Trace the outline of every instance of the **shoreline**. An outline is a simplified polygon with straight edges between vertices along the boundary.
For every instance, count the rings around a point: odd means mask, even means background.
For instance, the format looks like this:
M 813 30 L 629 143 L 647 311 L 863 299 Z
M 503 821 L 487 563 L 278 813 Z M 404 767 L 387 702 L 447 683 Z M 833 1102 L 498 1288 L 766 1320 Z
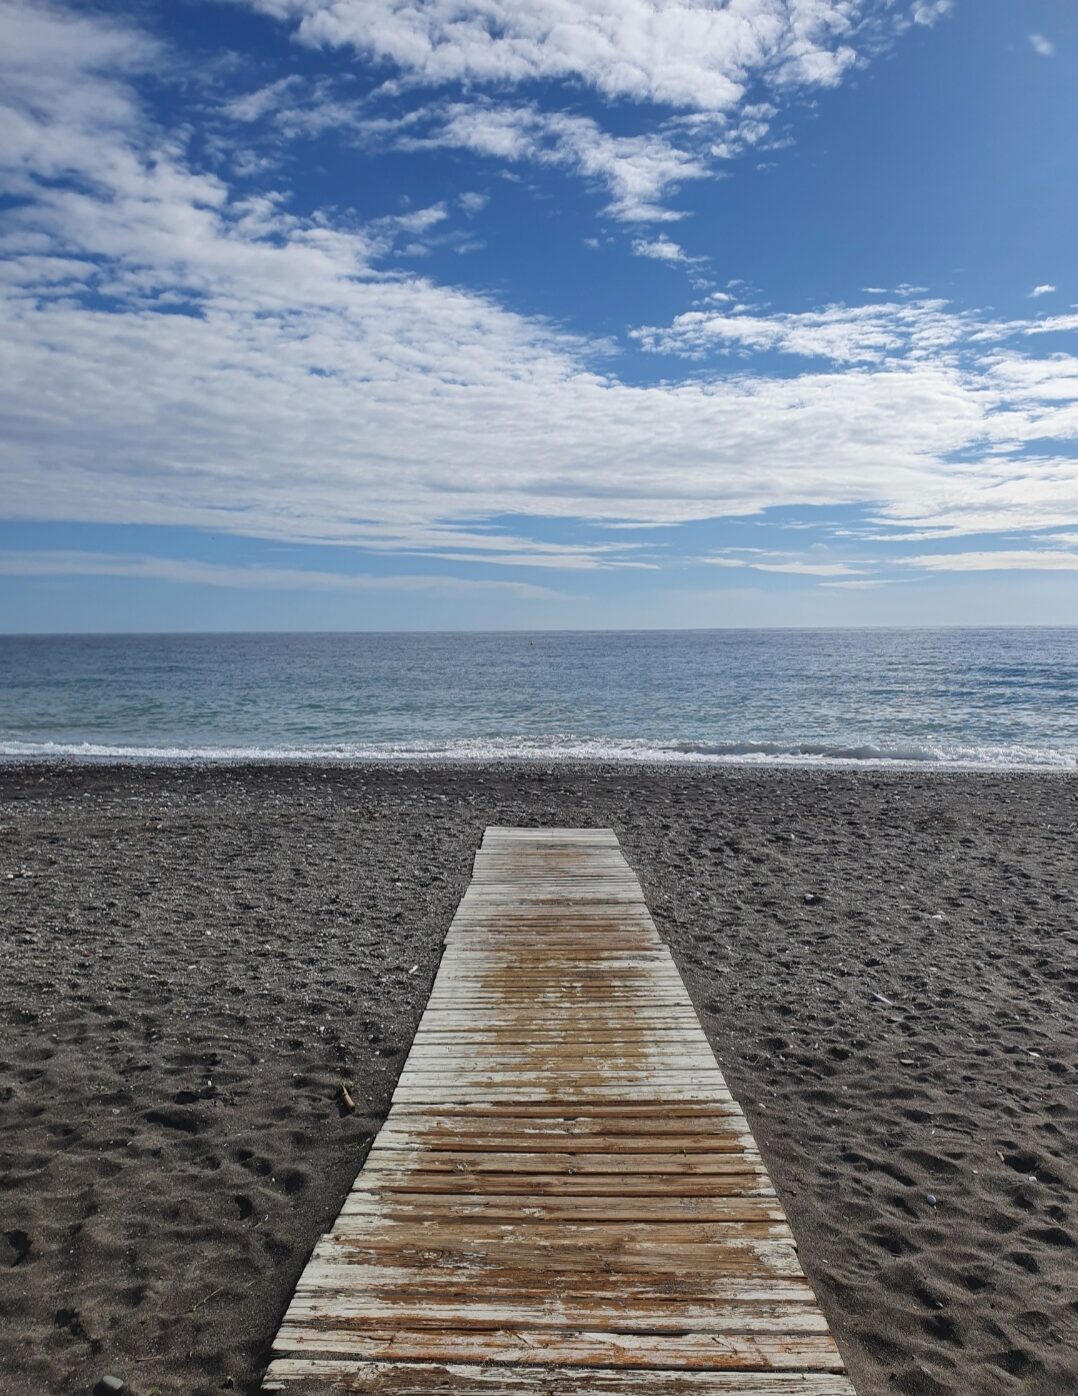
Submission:
M 698 755 L 630 756 L 455 756 L 442 754 L 341 757 L 286 755 L 282 756 L 130 755 L 15 755 L 0 752 L 0 776 L 9 771 L 33 770 L 74 773 L 80 770 L 189 770 L 208 774 L 214 771 L 301 771 L 320 770 L 362 773 L 368 771 L 395 771 L 412 775 L 491 770 L 507 774 L 537 770 L 570 774 L 640 772 L 664 776 L 696 772 L 744 772 L 766 776 L 769 772 L 903 774 L 1078 777 L 1078 760 L 1071 764 L 959 762 L 928 759 L 870 758 L 747 758 Z
M 1073 878 L 1078 791 L 1065 772 L 566 762 L 141 765 L 0 763 L 0 909 L 6 965 L 0 984 L 0 1182 L 6 1219 L 0 1238 L 0 1373 L 11 1396 L 60 1396 L 115 1372 L 135 1396 L 255 1392 L 269 1342 L 310 1248 L 335 1215 L 386 1109 L 486 824 L 594 824 L 615 827 L 731 1087 L 748 1117 L 861 1396 L 1048 1396 L 1078 1386 L 1078 905 Z M 351 1083 L 357 1113 L 339 1113 L 340 1083 Z

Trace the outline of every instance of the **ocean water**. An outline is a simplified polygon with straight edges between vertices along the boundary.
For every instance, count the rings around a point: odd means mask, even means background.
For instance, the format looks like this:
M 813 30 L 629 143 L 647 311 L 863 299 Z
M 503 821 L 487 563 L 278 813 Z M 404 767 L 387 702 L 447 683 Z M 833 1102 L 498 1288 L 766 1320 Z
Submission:
M 0 637 L 0 757 L 154 760 L 593 758 L 762 764 L 858 763 L 1078 769 L 1078 629 L 1032 629 L 383 634 L 295 634 Z

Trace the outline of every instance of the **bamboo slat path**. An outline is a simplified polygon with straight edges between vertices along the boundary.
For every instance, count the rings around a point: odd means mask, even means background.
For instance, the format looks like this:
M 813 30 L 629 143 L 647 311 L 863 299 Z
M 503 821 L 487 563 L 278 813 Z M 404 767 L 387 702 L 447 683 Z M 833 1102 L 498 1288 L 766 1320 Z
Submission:
M 488 829 L 450 931 L 440 969 L 386 1121 L 334 1226 L 315 1248 L 278 1334 L 264 1389 L 277 1392 L 313 1378 L 318 1389 L 413 1396 L 854 1396 L 836 1346 L 797 1259 L 794 1240 L 743 1115 L 729 1093 L 669 952 L 659 939 L 641 891 L 610 829 Z

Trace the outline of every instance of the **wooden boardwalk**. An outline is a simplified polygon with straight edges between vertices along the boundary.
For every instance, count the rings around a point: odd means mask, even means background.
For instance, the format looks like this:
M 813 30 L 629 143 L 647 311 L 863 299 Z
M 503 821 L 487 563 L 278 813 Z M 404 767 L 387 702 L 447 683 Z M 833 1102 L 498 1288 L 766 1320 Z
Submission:
M 444 958 L 384 1126 L 333 1228 L 316 1247 L 278 1334 L 264 1389 L 283 1390 L 312 1377 L 317 1389 L 415 1396 L 854 1396 L 839 1354 L 797 1259 L 793 1238 L 742 1113 L 731 1097 L 670 955 L 658 936 L 639 887 L 612 831 L 489 828 L 448 936 Z

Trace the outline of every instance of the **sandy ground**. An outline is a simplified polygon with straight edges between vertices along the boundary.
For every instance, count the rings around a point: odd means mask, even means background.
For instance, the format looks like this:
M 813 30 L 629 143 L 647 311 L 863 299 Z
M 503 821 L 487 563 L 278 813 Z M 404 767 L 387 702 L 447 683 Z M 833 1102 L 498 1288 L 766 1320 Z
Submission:
M 312 1245 L 333 1218 L 379 1124 L 437 966 L 440 946 L 486 823 L 611 824 L 618 832 L 772 1172 L 861 1396 L 1068 1396 L 1078 1378 L 1078 780 L 1024 775 L 617 768 L 57 768 L 0 766 L 0 1384 L 5 1396 L 89 1392 L 104 1373 L 119 1375 L 133 1394 L 255 1392 L 274 1330 Z M 340 1083 L 349 1082 L 359 1110 L 341 1113 Z

